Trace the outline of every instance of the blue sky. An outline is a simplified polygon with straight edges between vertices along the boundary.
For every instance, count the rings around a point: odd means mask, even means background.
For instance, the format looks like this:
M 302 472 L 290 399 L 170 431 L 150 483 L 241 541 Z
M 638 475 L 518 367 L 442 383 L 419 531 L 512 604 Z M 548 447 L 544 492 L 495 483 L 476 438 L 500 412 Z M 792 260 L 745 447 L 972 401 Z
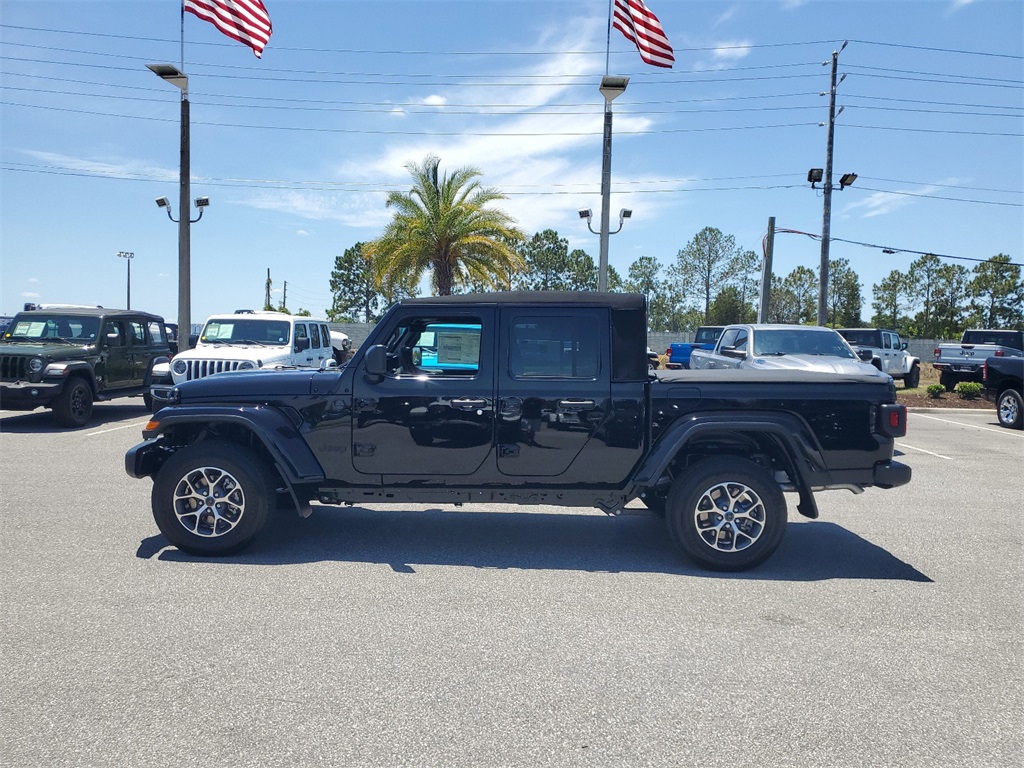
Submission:
M 959 257 L 965 267 L 1001 252 L 1023 261 L 1024 4 L 1017 0 L 759 0 L 751 2 L 649 1 L 676 51 L 672 70 L 646 66 L 618 31 L 612 30 L 609 72 L 632 78 L 614 107 L 611 211 L 631 207 L 634 216 L 610 241 L 610 263 L 623 274 L 640 255 L 669 262 L 701 228 L 713 225 L 758 253 L 771 215 L 779 228 L 821 233 L 823 198 L 806 183 L 807 170 L 825 165 L 828 76 L 831 52 L 849 40 L 841 55 L 834 172 L 860 175 L 853 187 L 833 194 L 831 256 L 848 259 L 864 284 L 865 316 L 870 317 L 871 285 L 926 252 Z M 385 191 L 409 187 L 404 164 L 437 153 L 444 168 L 477 165 L 485 183 L 510 195 L 503 205 L 529 234 L 549 227 L 598 259 L 598 241 L 576 214 L 581 207 L 600 211 L 602 99 L 596 88 L 605 69 L 607 1 L 415 0 L 400 2 L 265 0 L 275 31 L 262 59 L 190 14 L 185 20 L 185 70 L 191 78 L 192 196 L 208 195 L 212 203 L 192 232 L 192 320 L 262 303 L 268 267 L 277 301 L 287 280 L 289 307 L 321 314 L 330 304 L 328 281 L 336 254 L 379 234 L 388 217 Z M 178 1 L 66 2 L 3 0 L 0 16 L 2 104 L 0 146 L 0 313 L 12 314 L 26 301 L 125 305 L 126 264 L 116 253 L 132 251 L 132 306 L 177 318 L 177 229 L 153 201 L 164 195 L 177 207 L 179 93 L 146 69 L 146 63 L 180 63 Z M 775 272 L 819 267 L 820 243 L 796 234 L 779 234 L 775 246 Z M 840 240 L 887 246 L 892 254 Z

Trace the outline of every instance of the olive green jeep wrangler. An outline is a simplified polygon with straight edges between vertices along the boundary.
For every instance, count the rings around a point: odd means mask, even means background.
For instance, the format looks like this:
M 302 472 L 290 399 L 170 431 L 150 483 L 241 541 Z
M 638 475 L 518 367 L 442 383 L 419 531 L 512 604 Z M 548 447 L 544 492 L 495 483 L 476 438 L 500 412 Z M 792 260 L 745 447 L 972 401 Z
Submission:
M 142 396 L 149 407 L 149 389 L 154 364 L 167 362 L 170 355 L 163 318 L 143 312 L 92 307 L 54 307 L 26 305 L 26 310 L 13 317 L 0 340 L 0 409 L 31 410 L 41 407 L 51 407 L 59 424 L 79 428 L 90 421 L 94 402 L 124 396 Z

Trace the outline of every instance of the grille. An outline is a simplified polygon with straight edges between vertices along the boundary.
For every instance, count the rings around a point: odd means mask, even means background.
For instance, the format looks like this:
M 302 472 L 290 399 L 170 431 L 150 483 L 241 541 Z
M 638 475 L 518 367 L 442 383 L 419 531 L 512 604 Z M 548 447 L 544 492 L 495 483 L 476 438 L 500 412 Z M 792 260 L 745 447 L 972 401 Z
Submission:
M 244 361 L 191 359 L 186 361 L 187 363 L 186 380 L 192 380 L 206 377 L 218 373 L 238 370 L 239 366 Z
M 28 357 L 24 356 L 6 355 L 0 357 L 0 379 L 14 381 L 28 379 L 27 365 Z

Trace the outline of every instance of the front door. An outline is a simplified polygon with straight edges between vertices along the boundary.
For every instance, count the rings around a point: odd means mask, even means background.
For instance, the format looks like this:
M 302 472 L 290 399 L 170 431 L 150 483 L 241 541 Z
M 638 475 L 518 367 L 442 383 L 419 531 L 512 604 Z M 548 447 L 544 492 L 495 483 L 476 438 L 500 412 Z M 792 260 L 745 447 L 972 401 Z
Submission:
M 560 475 L 570 466 L 593 437 L 609 412 L 611 391 L 609 318 L 607 310 L 595 308 L 546 308 L 510 307 L 501 309 L 501 348 L 507 353 L 499 363 L 498 469 L 504 475 L 548 477 Z M 588 467 L 575 468 L 572 475 L 580 482 L 601 482 L 604 478 L 588 476 Z
M 352 461 L 357 472 L 393 476 L 468 476 L 481 467 L 492 452 L 494 432 L 494 364 L 495 314 L 492 307 L 477 307 L 460 310 L 447 308 L 440 314 L 427 316 L 415 307 L 393 318 L 387 337 L 388 372 L 379 382 L 367 377 L 362 370 L 355 371 Z
M 122 321 L 107 320 L 104 324 L 100 339 L 102 366 L 103 388 L 110 389 L 131 386 L 133 377 L 132 354 L 126 324 Z M 100 372 L 97 365 L 98 379 Z

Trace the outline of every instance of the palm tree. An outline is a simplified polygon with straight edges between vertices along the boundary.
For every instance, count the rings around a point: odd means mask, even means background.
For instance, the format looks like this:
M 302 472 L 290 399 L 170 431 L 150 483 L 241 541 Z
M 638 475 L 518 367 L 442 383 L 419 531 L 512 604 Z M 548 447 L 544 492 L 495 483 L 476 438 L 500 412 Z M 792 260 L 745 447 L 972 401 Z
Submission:
M 485 207 L 489 202 L 507 198 L 496 190 L 482 187 L 476 179 L 482 173 L 474 167 L 460 168 L 450 175 L 439 175 L 440 158 L 429 154 L 421 164 L 410 163 L 405 166 L 413 176 L 414 184 L 409 192 L 389 191 L 386 204 L 396 211 L 381 237 L 365 246 L 364 251 L 372 262 L 378 285 L 390 277 L 401 275 L 414 276 L 417 281 L 425 270 L 431 270 L 434 295 L 451 295 L 453 287 L 473 283 L 497 287 L 495 276 L 522 269 L 524 263 L 513 247 L 525 237 L 515 226 L 515 221 L 502 210 Z

